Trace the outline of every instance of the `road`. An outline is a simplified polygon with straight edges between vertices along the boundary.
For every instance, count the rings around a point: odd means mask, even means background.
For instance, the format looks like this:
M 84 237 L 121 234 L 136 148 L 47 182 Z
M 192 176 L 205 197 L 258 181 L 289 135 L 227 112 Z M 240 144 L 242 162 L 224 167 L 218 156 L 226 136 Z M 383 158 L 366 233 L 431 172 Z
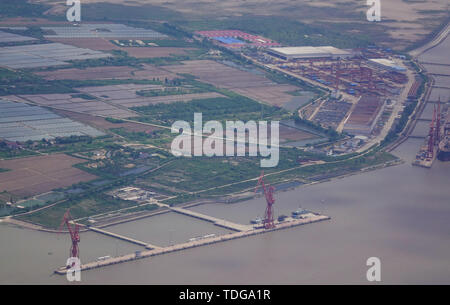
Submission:
M 413 57 L 417 57 L 428 50 L 434 47 L 443 41 L 447 36 L 450 32 L 450 23 L 448 23 L 437 35 L 435 38 L 423 46 L 409 52 L 409 54 Z

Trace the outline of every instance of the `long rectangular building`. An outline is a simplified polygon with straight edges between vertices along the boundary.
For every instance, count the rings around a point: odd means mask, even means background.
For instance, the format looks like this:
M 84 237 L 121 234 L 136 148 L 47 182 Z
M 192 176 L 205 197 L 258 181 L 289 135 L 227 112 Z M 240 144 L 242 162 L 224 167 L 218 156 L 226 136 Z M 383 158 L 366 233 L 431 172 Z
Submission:
M 349 51 L 343 50 L 330 46 L 322 46 L 318 47 L 308 46 L 302 47 L 283 47 L 271 48 L 267 51 L 270 55 L 286 60 L 300 59 L 317 58 L 331 58 L 335 59 L 340 58 L 348 58 L 354 55 Z

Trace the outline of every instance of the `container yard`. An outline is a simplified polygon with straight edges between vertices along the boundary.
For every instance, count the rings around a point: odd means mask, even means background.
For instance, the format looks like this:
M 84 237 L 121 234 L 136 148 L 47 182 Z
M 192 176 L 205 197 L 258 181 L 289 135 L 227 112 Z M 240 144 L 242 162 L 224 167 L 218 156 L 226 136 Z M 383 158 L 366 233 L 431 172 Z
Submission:
M 348 50 L 344 50 L 329 46 L 302 46 L 296 47 L 269 48 L 249 51 L 243 51 L 244 56 L 249 60 L 258 65 L 275 72 L 284 74 L 291 78 L 307 83 L 328 93 L 328 94 L 316 102 L 300 108 L 299 113 L 302 118 L 311 120 L 325 128 L 331 128 L 339 132 L 344 132 L 350 135 L 368 137 L 360 146 L 355 147 L 351 145 L 352 151 L 361 151 L 381 142 L 388 133 L 391 128 L 397 124 L 404 108 L 418 93 L 422 83 L 417 73 L 408 68 L 410 65 L 405 56 L 394 55 L 390 50 L 379 47 L 357 48 Z
M 374 128 L 380 115 L 383 111 L 385 106 L 385 101 L 376 96 L 371 96 L 367 95 L 361 97 L 347 121 L 344 126 L 344 132 L 354 135 L 371 135 Z

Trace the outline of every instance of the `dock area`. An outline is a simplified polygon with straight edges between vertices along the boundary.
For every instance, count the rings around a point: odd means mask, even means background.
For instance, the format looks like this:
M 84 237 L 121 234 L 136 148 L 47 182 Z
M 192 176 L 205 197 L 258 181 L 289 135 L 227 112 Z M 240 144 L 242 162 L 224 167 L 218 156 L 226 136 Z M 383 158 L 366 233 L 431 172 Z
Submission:
M 93 227 L 89 227 L 90 230 L 101 234 L 109 236 L 115 238 L 132 243 L 138 245 L 146 247 L 148 249 L 155 249 L 160 248 L 160 247 L 141 241 L 131 238 L 124 236 L 111 232 L 99 228 Z
M 81 265 L 81 270 L 89 270 L 140 259 L 169 253 L 207 245 L 255 235 L 267 233 L 275 231 L 327 220 L 331 219 L 329 216 L 313 214 L 312 213 L 302 219 L 294 219 L 290 218 L 285 221 L 276 223 L 276 227 L 271 229 L 265 229 L 260 227 L 246 226 L 246 228 L 251 227 L 251 229 L 227 234 L 219 236 L 215 236 L 193 241 L 186 242 L 166 247 L 155 247 L 147 244 L 146 248 L 151 250 L 141 251 L 125 255 L 92 262 Z M 65 275 L 67 270 L 64 266 L 54 271 L 56 274 Z M 109 232 L 97 229 L 97 232 L 104 234 Z M 189 212 L 195 213 L 191 215 L 200 214 L 191 211 Z M 188 210 L 185 209 L 180 209 L 184 212 Z M 118 235 L 113 233 L 111 234 Z
M 235 231 L 239 232 L 244 231 L 248 231 L 253 229 L 253 225 L 244 225 L 231 222 L 224 219 L 220 219 L 207 215 L 196 212 L 188 209 L 182 208 L 170 207 L 171 210 L 177 213 L 196 218 L 209 222 L 213 223 L 214 225 L 218 226 Z

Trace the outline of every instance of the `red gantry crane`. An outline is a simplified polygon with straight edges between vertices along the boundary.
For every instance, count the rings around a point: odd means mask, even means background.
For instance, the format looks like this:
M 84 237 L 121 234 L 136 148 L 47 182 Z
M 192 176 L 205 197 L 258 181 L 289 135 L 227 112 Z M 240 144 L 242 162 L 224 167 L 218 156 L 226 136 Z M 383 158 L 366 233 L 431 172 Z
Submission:
M 432 120 L 430 124 L 430 127 L 428 139 L 428 145 L 427 154 L 429 159 L 432 159 L 434 156 L 434 150 L 435 138 L 436 134 L 435 131 L 436 113 L 436 107 L 434 107 L 434 111 Z
M 440 97 L 439 95 L 438 104 L 436 122 L 435 139 L 435 145 L 438 146 L 440 141 L 441 135 L 440 136 L 441 128 L 441 104 Z
M 61 231 L 65 224 L 70 234 L 72 242 L 72 244 L 70 248 L 69 256 L 79 258 L 79 247 L 78 245 L 80 241 L 79 229 L 79 225 L 75 223 L 74 225 L 68 209 L 64 215 L 63 220 L 60 226 L 59 231 Z
M 273 197 L 274 191 L 274 187 L 265 184 L 264 179 L 264 172 L 262 172 L 255 189 L 255 193 L 257 191 L 259 186 L 262 188 L 266 199 L 267 205 L 265 213 L 264 222 L 264 226 L 266 229 L 270 229 L 275 227 L 274 220 L 273 205 L 275 201 Z

